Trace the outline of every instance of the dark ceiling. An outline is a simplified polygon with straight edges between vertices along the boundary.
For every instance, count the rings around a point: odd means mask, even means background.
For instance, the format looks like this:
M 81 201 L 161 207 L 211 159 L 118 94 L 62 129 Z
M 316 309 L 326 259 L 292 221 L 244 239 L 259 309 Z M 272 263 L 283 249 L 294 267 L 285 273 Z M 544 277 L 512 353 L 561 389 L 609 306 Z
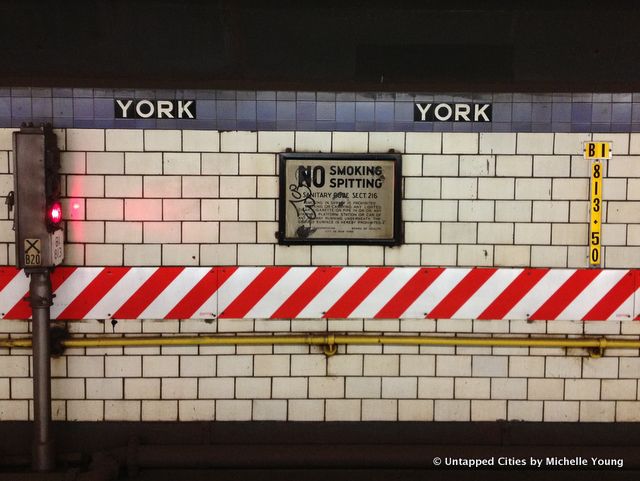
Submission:
M 352 2 L 329 0 L 321 2 L 214 0 L 48 2 L 22 1 L 0 3 L 0 81 L 1 85 L 190 88 L 346 90 L 431 90 L 628 91 L 640 89 L 640 9 L 627 7 L 631 2 L 556 2 L 559 6 L 539 2 L 459 1 L 385 1 Z

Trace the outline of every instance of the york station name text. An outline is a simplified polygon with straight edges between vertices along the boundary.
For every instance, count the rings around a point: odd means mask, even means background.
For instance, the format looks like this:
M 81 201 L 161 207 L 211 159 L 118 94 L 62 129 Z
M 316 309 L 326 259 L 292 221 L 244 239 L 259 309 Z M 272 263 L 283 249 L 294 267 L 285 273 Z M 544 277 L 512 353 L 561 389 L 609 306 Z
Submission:
M 446 103 L 414 103 L 414 121 L 425 122 L 443 122 L 447 121 L 460 122 L 492 122 L 492 104 Z
M 147 119 L 151 118 L 158 119 L 196 119 L 196 100 L 152 100 L 144 99 L 140 100 L 128 99 L 115 99 L 114 106 L 115 118 L 120 119 Z

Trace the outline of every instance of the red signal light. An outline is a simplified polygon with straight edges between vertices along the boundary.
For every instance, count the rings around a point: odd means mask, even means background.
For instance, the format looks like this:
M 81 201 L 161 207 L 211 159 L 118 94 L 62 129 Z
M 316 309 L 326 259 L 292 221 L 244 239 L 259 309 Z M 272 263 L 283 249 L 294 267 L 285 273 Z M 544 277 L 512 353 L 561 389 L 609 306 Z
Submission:
M 50 217 L 52 221 L 58 223 L 61 219 L 62 215 L 61 208 L 59 204 L 55 204 L 50 210 Z
M 60 202 L 55 202 L 49 206 L 47 214 L 47 219 L 53 228 L 57 228 L 62 220 L 62 208 Z

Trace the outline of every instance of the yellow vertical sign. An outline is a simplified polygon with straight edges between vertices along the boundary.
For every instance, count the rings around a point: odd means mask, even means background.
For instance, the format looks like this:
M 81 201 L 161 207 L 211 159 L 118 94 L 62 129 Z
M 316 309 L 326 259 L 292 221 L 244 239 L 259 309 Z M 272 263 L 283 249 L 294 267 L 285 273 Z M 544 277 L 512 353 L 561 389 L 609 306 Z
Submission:
M 603 173 L 602 166 L 602 162 L 599 158 L 592 161 L 591 172 L 591 195 L 590 218 L 589 256 L 589 262 L 591 267 L 598 267 L 601 263 L 601 234 L 602 190 L 602 177 Z
M 602 181 L 604 173 L 603 168 L 603 160 L 612 158 L 612 142 L 608 141 L 594 141 L 592 142 L 584 142 L 583 150 L 584 158 L 592 161 L 591 168 L 590 199 L 590 221 L 589 238 L 588 242 L 589 246 L 589 261 L 590 267 L 599 267 L 601 264 L 601 236 L 602 214 Z
M 612 142 L 595 141 L 593 142 L 584 142 L 584 158 L 588 160 L 595 159 L 610 159 L 612 154 Z

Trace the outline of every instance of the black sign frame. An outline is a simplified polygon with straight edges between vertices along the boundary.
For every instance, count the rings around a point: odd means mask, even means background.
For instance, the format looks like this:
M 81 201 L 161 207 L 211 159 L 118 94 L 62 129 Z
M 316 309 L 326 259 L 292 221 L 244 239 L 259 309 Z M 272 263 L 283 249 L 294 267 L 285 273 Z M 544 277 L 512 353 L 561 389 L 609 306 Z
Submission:
M 140 120 L 197 120 L 197 103 L 196 99 L 175 99 L 125 98 L 113 98 L 114 112 L 114 118 L 117 120 L 129 119 Z M 143 104 L 147 105 L 146 112 L 142 113 L 139 107 Z M 186 112 L 186 116 L 180 115 Z
M 414 116 L 413 120 L 416 122 L 463 122 L 489 123 L 493 122 L 493 103 L 463 103 L 433 102 L 414 102 Z M 443 107 L 447 116 L 443 117 L 440 113 Z
M 398 246 L 404 242 L 404 235 L 401 204 L 402 198 L 402 155 L 395 153 L 366 154 L 356 153 L 288 153 L 279 153 L 279 168 L 278 231 L 276 235 L 279 245 L 369 245 Z M 286 236 L 287 186 L 293 179 L 287 179 L 287 162 L 291 160 L 304 160 L 306 159 L 330 163 L 335 160 L 350 161 L 373 161 L 380 160 L 393 162 L 394 183 L 392 187 L 393 193 L 393 205 L 391 209 L 393 213 L 393 235 L 388 238 L 361 238 L 353 237 L 335 238 L 309 237 L 303 238 Z

